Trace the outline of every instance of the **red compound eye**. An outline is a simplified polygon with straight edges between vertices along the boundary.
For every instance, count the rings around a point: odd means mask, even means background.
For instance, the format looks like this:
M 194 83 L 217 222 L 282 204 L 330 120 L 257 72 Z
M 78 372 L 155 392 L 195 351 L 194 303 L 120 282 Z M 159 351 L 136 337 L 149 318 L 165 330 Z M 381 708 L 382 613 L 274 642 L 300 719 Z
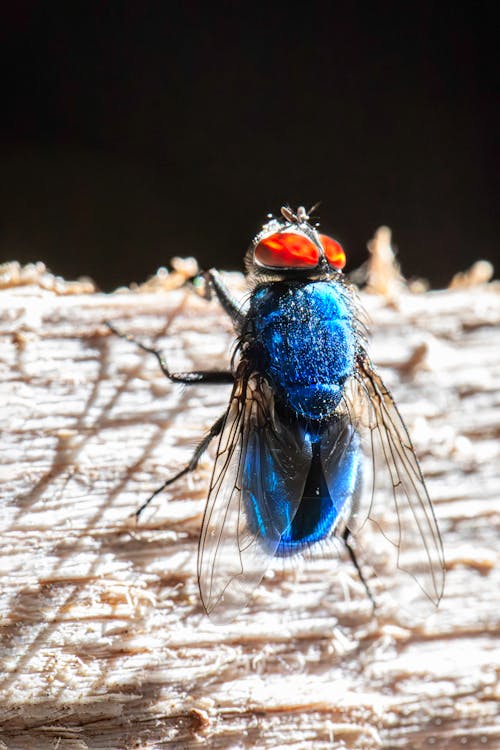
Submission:
M 330 265 L 337 269 L 341 269 L 345 266 L 346 260 L 345 252 L 340 244 L 332 238 L 326 235 L 320 234 L 319 237 L 325 253 L 325 255 Z
M 319 262 L 320 252 L 313 242 L 302 234 L 291 232 L 278 232 L 262 239 L 255 248 L 254 255 L 256 261 L 264 266 L 286 268 L 309 268 L 316 267 Z

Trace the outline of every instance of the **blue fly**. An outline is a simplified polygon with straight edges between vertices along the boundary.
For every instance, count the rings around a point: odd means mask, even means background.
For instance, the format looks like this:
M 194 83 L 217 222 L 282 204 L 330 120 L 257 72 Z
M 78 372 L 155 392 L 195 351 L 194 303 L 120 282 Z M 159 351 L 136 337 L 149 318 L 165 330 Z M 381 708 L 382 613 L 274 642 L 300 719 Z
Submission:
M 373 527 L 395 553 L 397 567 L 409 573 L 420 594 L 437 605 L 442 595 L 444 579 L 443 549 L 435 515 L 408 432 L 390 392 L 373 367 L 366 350 L 366 330 L 360 315 L 355 290 L 342 272 L 345 261 L 344 249 L 332 238 L 319 233 L 302 206 L 295 212 L 284 206 L 279 219 L 271 219 L 252 241 L 245 259 L 251 295 L 243 306 L 230 295 L 217 270 L 204 273 L 207 290 L 215 294 L 232 320 L 238 336 L 231 371 L 171 372 L 160 352 L 139 343 L 140 347 L 156 356 L 165 375 L 172 381 L 186 383 L 233 383 L 229 405 L 194 452 L 190 462 L 160 487 L 136 512 L 138 517 L 156 494 L 194 468 L 212 439 L 218 436 L 218 447 L 200 535 L 197 570 L 201 598 L 207 614 L 245 606 L 275 556 L 290 557 L 334 538 L 342 539 L 370 596 L 354 550 L 364 528 Z M 416 569 L 404 557 L 409 549 L 423 551 Z

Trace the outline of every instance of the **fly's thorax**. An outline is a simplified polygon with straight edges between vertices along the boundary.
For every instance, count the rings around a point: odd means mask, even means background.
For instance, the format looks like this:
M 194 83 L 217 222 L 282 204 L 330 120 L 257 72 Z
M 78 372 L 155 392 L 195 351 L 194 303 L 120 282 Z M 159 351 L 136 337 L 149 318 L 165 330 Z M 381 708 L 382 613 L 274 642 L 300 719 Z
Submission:
M 247 323 L 246 339 L 250 351 L 260 358 L 262 371 L 276 390 L 277 398 L 296 413 L 309 419 L 322 420 L 332 414 L 342 399 L 344 382 L 353 373 L 357 342 L 350 296 L 344 285 L 331 281 L 307 281 L 282 281 L 259 286 L 253 293 Z

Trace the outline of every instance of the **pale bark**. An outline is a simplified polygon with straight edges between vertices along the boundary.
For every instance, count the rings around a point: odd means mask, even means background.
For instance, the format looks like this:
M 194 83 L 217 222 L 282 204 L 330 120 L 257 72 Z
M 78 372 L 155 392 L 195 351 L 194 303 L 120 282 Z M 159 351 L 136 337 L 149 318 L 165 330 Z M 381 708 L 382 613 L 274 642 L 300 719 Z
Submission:
M 197 471 L 158 497 L 136 526 L 128 517 L 146 497 L 187 460 L 194 445 L 226 407 L 229 390 L 227 386 L 175 386 L 162 377 L 154 358 L 109 333 L 102 322 L 109 319 L 131 334 L 162 347 L 172 368 L 223 367 L 229 362 L 233 337 L 230 323 L 215 302 L 206 302 L 190 290 L 61 296 L 33 284 L 0 291 L 0 388 L 2 432 L 1 479 L 2 517 L 1 573 L 0 747 L 72 750 L 88 748 L 188 748 L 202 744 L 215 748 L 499 748 L 500 570 L 498 558 L 500 430 L 500 292 L 495 283 L 466 290 L 411 295 L 403 290 L 389 306 L 379 296 L 362 296 L 371 319 L 373 356 L 396 395 L 420 455 L 442 531 L 447 563 L 446 591 L 437 614 L 412 628 L 389 609 L 374 615 L 349 561 L 314 561 L 298 570 L 278 569 L 263 581 L 248 611 L 226 626 L 212 624 L 201 610 L 196 581 L 196 549 L 213 452 L 206 454 Z

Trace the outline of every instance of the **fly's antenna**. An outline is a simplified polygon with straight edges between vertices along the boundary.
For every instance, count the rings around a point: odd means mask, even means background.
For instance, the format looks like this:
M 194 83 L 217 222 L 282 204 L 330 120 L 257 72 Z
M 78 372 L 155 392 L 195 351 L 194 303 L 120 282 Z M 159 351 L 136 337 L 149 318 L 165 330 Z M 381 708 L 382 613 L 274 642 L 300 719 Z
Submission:
M 293 223 L 300 224 L 309 221 L 310 215 L 318 208 L 322 201 L 316 203 L 307 211 L 304 206 L 299 206 L 295 214 L 289 206 L 282 206 L 280 210 L 282 215 L 289 223 Z
M 300 224 L 304 222 L 307 222 L 309 218 L 309 214 L 303 206 L 299 206 L 295 214 L 288 206 L 282 206 L 280 210 L 282 215 L 288 222 Z M 315 208 L 316 206 L 312 207 Z
M 292 223 L 296 223 L 297 221 L 297 215 L 287 206 L 282 206 L 280 210 L 282 215 L 288 222 Z
M 315 212 L 320 205 L 321 205 L 322 201 L 318 201 L 311 207 L 309 209 L 307 213 L 309 214 L 309 216 Z

